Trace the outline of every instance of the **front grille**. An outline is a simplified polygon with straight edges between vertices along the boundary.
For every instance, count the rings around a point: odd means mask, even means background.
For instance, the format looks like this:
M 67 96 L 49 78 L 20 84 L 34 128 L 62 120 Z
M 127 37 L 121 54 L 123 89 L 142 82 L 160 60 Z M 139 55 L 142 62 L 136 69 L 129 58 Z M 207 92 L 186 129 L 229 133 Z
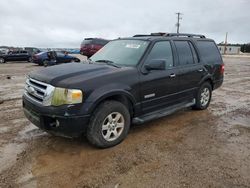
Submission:
M 30 99 L 45 106 L 50 105 L 49 103 L 53 93 L 54 89 L 54 87 L 50 85 L 43 82 L 41 82 L 31 78 L 28 78 L 26 81 L 25 90 L 24 94 Z

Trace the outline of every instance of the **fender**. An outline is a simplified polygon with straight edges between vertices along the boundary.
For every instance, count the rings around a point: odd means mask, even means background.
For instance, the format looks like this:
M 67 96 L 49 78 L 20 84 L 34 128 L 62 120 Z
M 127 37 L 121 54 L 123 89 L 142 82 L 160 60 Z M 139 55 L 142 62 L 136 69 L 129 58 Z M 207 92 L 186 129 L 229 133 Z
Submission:
M 200 80 L 199 85 L 200 85 L 206 81 L 204 80 L 211 80 L 213 86 L 214 82 L 211 74 L 208 74 L 206 75 Z
M 136 100 L 134 96 L 131 93 L 132 88 L 131 87 L 127 85 L 121 84 L 111 83 L 113 84 L 106 85 L 95 90 L 89 95 L 85 102 L 88 103 L 92 104 L 88 111 L 89 111 L 90 114 L 96 107 L 99 103 L 107 98 L 115 95 L 119 95 L 124 96 L 129 99 L 133 106 L 136 104 Z

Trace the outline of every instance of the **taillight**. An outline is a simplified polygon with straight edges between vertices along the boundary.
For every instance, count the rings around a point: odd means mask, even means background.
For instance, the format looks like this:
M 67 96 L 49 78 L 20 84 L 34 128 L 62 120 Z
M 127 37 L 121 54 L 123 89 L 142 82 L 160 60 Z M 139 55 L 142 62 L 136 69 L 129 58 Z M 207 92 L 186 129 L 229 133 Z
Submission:
M 223 63 L 220 67 L 220 73 L 223 74 L 224 74 L 224 71 L 225 67 Z

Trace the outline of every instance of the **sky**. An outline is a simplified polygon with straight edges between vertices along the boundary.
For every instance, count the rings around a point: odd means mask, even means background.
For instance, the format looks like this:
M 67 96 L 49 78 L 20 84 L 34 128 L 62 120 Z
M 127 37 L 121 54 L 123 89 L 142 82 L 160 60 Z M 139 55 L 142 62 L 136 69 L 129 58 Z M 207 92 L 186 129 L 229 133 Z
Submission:
M 179 12 L 183 13 L 180 23 L 180 32 L 185 33 L 191 33 L 204 34 L 206 37 L 214 39 L 217 43 L 224 41 L 226 32 L 228 32 L 228 43 L 250 43 L 250 0 L 180 0 L 176 1 L 158 0 L 92 0 L 44 0 L 40 1 L 36 0 L 0 0 L 0 45 L 16 46 L 53 47 L 71 47 L 78 48 L 81 42 L 84 38 L 93 37 L 112 39 L 131 36 L 138 34 L 148 34 L 154 32 L 176 32 L 177 15 L 174 13 Z

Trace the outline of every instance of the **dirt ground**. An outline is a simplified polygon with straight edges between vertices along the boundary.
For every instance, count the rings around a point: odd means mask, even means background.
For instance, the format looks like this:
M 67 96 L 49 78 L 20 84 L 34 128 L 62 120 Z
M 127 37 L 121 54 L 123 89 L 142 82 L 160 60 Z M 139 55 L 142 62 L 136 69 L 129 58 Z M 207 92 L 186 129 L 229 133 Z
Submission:
M 224 57 L 225 67 L 225 80 L 223 86 L 214 92 L 210 107 L 204 111 L 183 110 L 167 117 L 139 126 L 134 126 L 123 143 L 113 148 L 102 150 L 92 147 L 83 139 L 69 139 L 51 136 L 32 125 L 23 115 L 21 98 L 26 74 L 31 71 L 44 68 L 28 63 L 9 63 L 0 65 L 0 187 L 120 187 L 198 187 L 250 187 L 250 57 L 229 57 Z

